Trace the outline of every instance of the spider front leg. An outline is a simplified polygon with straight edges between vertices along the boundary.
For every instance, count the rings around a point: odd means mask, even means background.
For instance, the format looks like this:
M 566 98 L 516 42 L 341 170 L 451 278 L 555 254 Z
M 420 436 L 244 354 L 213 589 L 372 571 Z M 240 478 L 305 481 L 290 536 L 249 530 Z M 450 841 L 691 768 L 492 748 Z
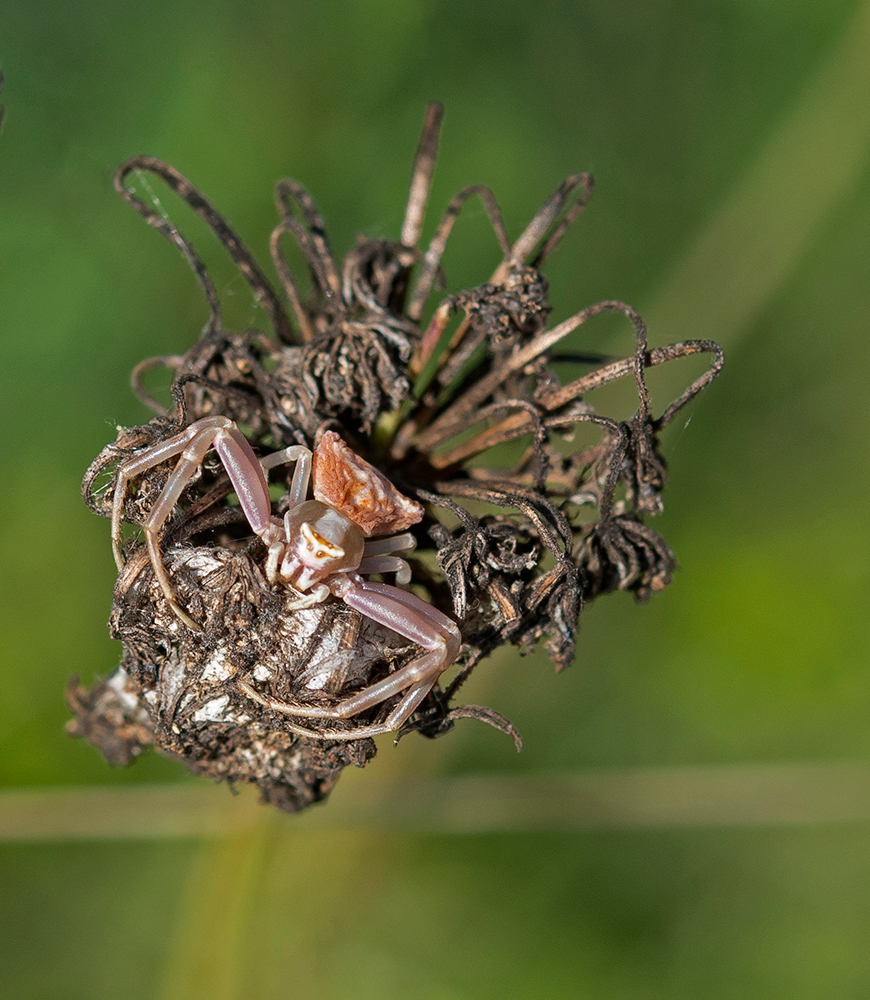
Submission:
M 410 583 L 412 575 L 410 566 L 405 559 L 401 558 L 396 554 L 408 554 L 416 548 L 416 538 L 409 532 L 380 539 L 368 539 L 365 544 L 363 557 L 358 568 L 361 575 L 395 573 L 397 584 L 406 585 Z
M 304 502 L 307 496 L 311 477 L 313 456 L 311 450 L 301 445 L 294 445 L 271 454 L 260 460 L 260 465 L 264 472 L 279 465 L 291 462 L 295 462 L 289 493 L 290 507 L 294 507 Z M 286 539 L 284 535 L 277 535 L 269 548 L 265 569 L 267 580 L 274 585 L 278 577 L 278 566 L 284 552 Z M 302 601 L 298 607 L 304 607 L 323 599 L 319 596 L 318 601 Z
M 398 695 L 403 695 L 382 722 L 349 730 L 327 729 L 311 729 L 292 723 L 287 724 L 293 731 L 312 739 L 352 740 L 396 731 L 407 721 L 432 688 L 440 676 L 455 660 L 461 644 L 461 633 L 454 622 L 429 604 L 412 594 L 389 585 L 368 582 L 358 578 L 338 595 L 351 607 L 421 646 L 424 653 L 388 676 L 329 706 L 284 701 L 263 695 L 243 679 L 236 682 L 243 693 L 263 706 L 292 718 L 331 719 L 347 719 Z
M 270 546 L 283 530 L 282 522 L 271 515 L 271 503 L 265 473 L 251 447 L 232 420 L 224 416 L 203 417 L 178 434 L 151 447 L 119 467 L 112 512 L 112 534 L 113 550 L 119 570 L 123 569 L 124 563 L 120 548 L 124 501 L 129 481 L 159 464 L 180 454 L 179 460 L 142 528 L 155 576 L 173 612 L 189 628 L 199 631 L 201 626 L 183 610 L 177 602 L 163 562 L 159 544 L 160 532 L 184 490 L 210 448 L 214 447 L 226 470 L 250 528 Z

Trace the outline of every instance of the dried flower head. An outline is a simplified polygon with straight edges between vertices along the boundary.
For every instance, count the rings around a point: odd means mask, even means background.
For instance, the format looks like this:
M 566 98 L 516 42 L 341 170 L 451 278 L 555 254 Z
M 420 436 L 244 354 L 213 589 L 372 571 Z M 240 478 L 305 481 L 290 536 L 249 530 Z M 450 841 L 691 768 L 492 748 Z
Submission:
M 592 178 L 579 173 L 561 184 L 518 238 L 510 240 L 493 193 L 476 184 L 452 199 L 425 251 L 419 245 L 437 151 L 441 107 L 432 104 L 427 113 L 399 241 L 361 239 L 339 267 L 314 201 L 297 181 L 277 185 L 278 223 L 269 242 L 280 295 L 229 224 L 181 174 L 154 158 L 135 158 L 120 168 L 114 184 L 125 200 L 179 249 L 192 268 L 209 304 L 209 319 L 186 355 L 146 359 L 133 372 L 134 389 L 158 414 L 143 427 L 122 428 L 85 474 L 83 496 L 94 512 L 143 528 L 120 545 L 111 629 L 125 646 L 119 671 L 90 690 L 71 686 L 72 732 L 92 740 L 113 763 L 125 763 L 149 743 L 218 779 L 254 782 L 273 804 L 292 811 L 326 796 L 344 765 L 363 765 L 374 753 L 372 734 L 400 728 L 440 736 L 459 718 L 476 716 L 517 737 L 510 723 L 485 707 L 450 707 L 462 683 L 486 654 L 507 641 L 527 651 L 542 639 L 558 670 L 572 662 L 580 607 L 603 593 L 629 589 L 642 601 L 668 584 L 676 562 L 670 549 L 644 519 L 659 512 L 667 473 L 658 434 L 720 371 L 723 352 L 712 341 L 696 340 L 650 349 L 642 318 L 622 301 L 600 302 L 550 328 L 548 285 L 540 270 L 590 198 Z M 218 294 L 199 256 L 174 225 L 138 197 L 128 180 L 150 174 L 164 181 L 206 222 L 238 267 L 269 320 L 271 330 L 234 333 L 223 326 Z M 322 575 L 323 591 L 277 569 L 292 562 L 293 522 L 307 494 L 307 474 L 299 471 L 313 448 L 314 498 L 370 541 L 356 568 Z M 423 319 L 441 279 L 441 258 L 461 210 L 471 197 L 482 201 L 503 256 L 488 282 L 445 298 Z M 624 360 L 564 353 L 565 338 L 601 313 L 624 314 L 633 329 L 635 350 Z M 712 366 L 658 416 L 652 414 L 645 371 L 695 353 L 711 354 Z M 628 421 L 604 415 L 588 400 L 595 390 L 621 379 L 633 381 L 639 405 Z M 141 384 L 144 373 L 158 364 L 174 370 L 172 414 L 151 398 Z M 311 294 L 304 298 L 283 253 L 286 239 L 294 240 L 310 271 Z M 267 470 L 295 460 L 281 500 L 269 503 Z M 597 433 L 597 442 L 578 450 L 565 446 L 581 423 Z M 415 591 L 363 581 L 359 574 L 393 574 Z M 343 544 L 307 529 L 334 561 Z M 459 666 L 448 686 L 438 682 L 451 661 Z M 559 377 L 566 361 L 574 362 L 574 378 Z

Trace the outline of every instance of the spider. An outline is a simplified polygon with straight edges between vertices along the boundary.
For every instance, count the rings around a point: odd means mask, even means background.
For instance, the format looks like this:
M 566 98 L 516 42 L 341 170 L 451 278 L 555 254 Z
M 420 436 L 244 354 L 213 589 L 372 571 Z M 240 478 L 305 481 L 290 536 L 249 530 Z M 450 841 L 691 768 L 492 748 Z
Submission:
M 293 610 L 307 608 L 332 596 L 423 648 L 423 653 L 385 678 L 327 705 L 283 701 L 261 693 L 242 677 L 236 680 L 240 692 L 261 705 L 291 718 L 345 720 L 397 696 L 399 700 L 383 721 L 351 729 L 314 729 L 287 721 L 295 733 L 314 739 L 356 739 L 396 731 L 404 725 L 442 674 L 456 660 L 461 642 L 460 630 L 451 619 L 417 596 L 396 586 L 364 580 L 364 575 L 394 573 L 398 585 L 411 582 L 410 565 L 399 556 L 413 550 L 416 540 L 406 529 L 423 518 L 422 506 L 400 493 L 379 471 L 353 452 L 335 432 L 326 430 L 314 452 L 298 444 L 259 459 L 235 423 L 224 415 L 200 418 L 180 432 L 148 448 L 119 466 L 112 509 L 112 545 L 119 571 L 124 568 L 120 532 L 129 481 L 165 461 L 181 456 L 142 527 L 155 576 L 174 614 L 190 629 L 200 631 L 200 625 L 178 604 L 160 552 L 160 531 L 207 452 L 213 447 L 226 470 L 249 526 L 267 547 L 265 573 L 270 585 L 286 586 L 297 596 L 286 606 Z M 290 506 L 282 519 L 272 514 L 266 471 L 277 465 L 295 462 L 289 493 Z M 314 499 L 306 499 L 312 481 Z

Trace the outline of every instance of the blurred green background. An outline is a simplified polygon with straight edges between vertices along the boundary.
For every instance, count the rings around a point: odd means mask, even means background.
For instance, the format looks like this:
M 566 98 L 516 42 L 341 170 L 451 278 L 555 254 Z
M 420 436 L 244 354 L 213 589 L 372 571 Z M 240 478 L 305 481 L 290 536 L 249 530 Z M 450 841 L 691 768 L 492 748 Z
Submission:
M 870 5 L 849 0 L 591 0 L 587 2 L 242 2 L 58 3 L 1 0 L 0 44 L 7 118 L 0 142 L 0 406 L 2 410 L 0 724 L 0 995 L 11 998 L 360 997 L 550 997 L 643 1000 L 707 997 L 859 998 L 870 994 L 870 686 L 867 363 L 870 298 Z M 105 631 L 114 576 L 107 523 L 87 512 L 77 493 L 83 470 L 120 425 L 148 419 L 128 388 L 129 369 L 144 356 L 182 351 L 195 339 L 206 310 L 184 262 L 111 191 L 113 169 L 137 152 L 162 156 L 201 186 L 265 262 L 275 179 L 290 174 L 310 187 L 341 254 L 357 234 L 397 236 L 425 103 L 437 98 L 447 110 L 427 229 L 460 186 L 489 183 L 516 235 L 563 176 L 584 168 L 596 173 L 596 195 L 547 267 L 557 320 L 601 298 L 624 298 L 649 320 L 652 344 L 712 336 L 726 347 L 726 370 L 666 438 L 672 481 L 659 525 L 682 565 L 673 586 L 641 609 L 619 594 L 584 611 L 576 665 L 557 678 L 545 658 L 504 651 L 480 667 L 462 698 L 491 705 L 519 726 L 527 749 L 472 721 L 434 744 L 413 735 L 341 781 L 329 805 L 300 818 L 275 815 L 156 756 L 113 772 L 89 745 L 64 736 L 66 678 L 111 673 L 120 652 Z M 470 210 L 445 261 L 453 288 L 486 280 L 497 259 L 482 213 Z M 236 325 L 261 322 L 245 286 L 180 207 L 157 189 L 162 204 L 204 250 Z M 590 350 L 630 351 L 626 328 L 604 323 L 583 335 Z M 697 373 L 688 361 L 673 383 L 653 382 L 659 402 Z M 509 778 L 516 806 L 498 811 Z

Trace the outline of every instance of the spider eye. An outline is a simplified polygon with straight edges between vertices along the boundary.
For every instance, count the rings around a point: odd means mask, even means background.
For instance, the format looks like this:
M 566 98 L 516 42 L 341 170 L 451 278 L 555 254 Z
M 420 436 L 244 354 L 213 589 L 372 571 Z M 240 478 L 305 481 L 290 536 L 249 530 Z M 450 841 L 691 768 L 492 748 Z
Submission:
M 305 548 L 316 560 L 339 559 L 345 555 L 344 549 L 332 543 L 327 539 L 322 537 L 309 522 L 304 522 L 300 527 L 300 532 Z

